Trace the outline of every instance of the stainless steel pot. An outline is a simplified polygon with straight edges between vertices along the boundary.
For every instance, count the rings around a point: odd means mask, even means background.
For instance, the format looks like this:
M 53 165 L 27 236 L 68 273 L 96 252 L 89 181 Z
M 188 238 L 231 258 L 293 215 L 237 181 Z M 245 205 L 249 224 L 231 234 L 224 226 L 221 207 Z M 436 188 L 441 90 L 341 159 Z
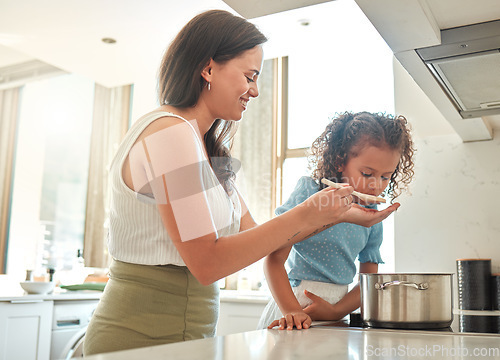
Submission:
M 361 304 L 361 311 L 363 322 L 369 326 L 387 328 L 422 329 L 446 328 L 450 326 L 453 319 L 452 310 L 453 306 L 452 295 L 452 273 L 441 274 L 424 274 L 411 273 L 375 274 L 360 274 Z

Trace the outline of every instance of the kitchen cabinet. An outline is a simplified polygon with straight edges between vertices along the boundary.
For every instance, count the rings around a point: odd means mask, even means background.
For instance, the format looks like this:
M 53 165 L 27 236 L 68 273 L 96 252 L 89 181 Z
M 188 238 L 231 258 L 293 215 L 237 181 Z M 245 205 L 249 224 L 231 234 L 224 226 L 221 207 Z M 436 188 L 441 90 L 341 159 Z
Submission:
M 0 360 L 48 360 L 65 358 L 71 347 L 85 331 L 89 319 L 102 293 L 98 291 L 66 291 L 57 287 L 51 294 L 26 294 L 16 281 L 5 280 L 0 278 Z
M 248 331 L 256 330 L 258 322 L 263 311 L 270 298 L 270 294 L 260 295 L 239 295 L 238 292 L 225 291 L 221 294 L 220 305 L 220 311 L 216 335 L 220 336 Z
M 52 315 L 53 311 L 53 301 L 47 301 L 39 299 L 19 299 L 0 302 L 0 360 L 29 360 L 33 359 L 42 360 L 48 360 L 50 355 Z

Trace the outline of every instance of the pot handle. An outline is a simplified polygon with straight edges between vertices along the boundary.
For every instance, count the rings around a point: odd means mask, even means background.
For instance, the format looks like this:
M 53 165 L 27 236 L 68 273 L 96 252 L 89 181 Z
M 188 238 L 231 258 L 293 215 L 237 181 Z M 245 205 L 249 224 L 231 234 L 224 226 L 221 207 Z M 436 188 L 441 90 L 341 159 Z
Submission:
M 411 287 L 415 288 L 419 290 L 427 290 L 428 288 L 428 283 L 421 283 L 419 284 L 411 282 L 395 280 L 383 283 L 375 283 L 375 288 L 378 290 L 383 290 L 391 286 L 402 286 Z

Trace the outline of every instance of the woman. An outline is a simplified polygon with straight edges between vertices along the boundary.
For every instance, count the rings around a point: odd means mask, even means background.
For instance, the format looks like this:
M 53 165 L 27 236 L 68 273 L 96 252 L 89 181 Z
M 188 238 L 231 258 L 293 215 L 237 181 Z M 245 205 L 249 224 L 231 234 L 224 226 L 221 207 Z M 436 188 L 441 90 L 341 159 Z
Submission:
M 346 221 L 368 226 L 381 221 L 396 209 L 397 204 L 381 212 L 369 212 L 352 206 L 352 187 L 320 191 L 289 212 L 258 226 L 252 218 L 233 183 L 234 175 L 228 146 L 232 122 L 240 120 L 249 100 L 258 96 L 257 80 L 263 62 L 262 44 L 267 40 L 254 25 L 225 11 L 213 10 L 197 15 L 181 30 L 165 54 L 159 73 L 159 94 L 161 106 L 137 121 L 127 134 L 111 166 L 111 191 L 109 251 L 113 258 L 110 270 L 110 279 L 87 331 L 84 347 L 86 355 L 214 336 L 218 313 L 218 289 L 216 281 L 245 267 L 283 246 L 295 243 L 335 223 Z

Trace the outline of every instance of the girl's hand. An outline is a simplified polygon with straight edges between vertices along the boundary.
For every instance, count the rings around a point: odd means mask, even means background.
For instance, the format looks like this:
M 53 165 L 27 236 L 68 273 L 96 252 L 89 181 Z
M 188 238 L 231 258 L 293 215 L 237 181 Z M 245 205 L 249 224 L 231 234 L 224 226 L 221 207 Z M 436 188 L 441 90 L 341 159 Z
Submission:
M 304 312 L 300 311 L 288 313 L 285 316 L 278 320 L 274 320 L 268 327 L 269 330 L 277 326 L 279 330 L 284 330 L 286 326 L 286 330 L 292 330 L 295 326 L 298 330 L 302 329 L 308 329 L 312 322 L 311 317 Z
M 344 221 L 339 218 L 351 208 L 353 200 L 352 195 L 353 187 L 347 185 L 338 189 L 332 187 L 328 187 L 312 195 L 299 205 L 297 206 L 306 209 L 306 215 L 308 223 L 312 224 L 316 224 L 319 228 L 326 225 L 332 225 Z
M 357 204 L 353 204 L 350 209 L 342 214 L 340 218 L 342 222 L 346 222 L 355 224 L 360 225 L 366 227 L 370 227 L 375 224 L 380 222 L 386 218 L 399 208 L 400 204 L 398 203 L 394 203 L 387 208 L 381 211 L 373 209 L 369 209 L 362 207 Z
M 333 321 L 341 319 L 344 315 L 337 313 L 335 306 L 331 304 L 322 298 L 306 290 L 305 289 L 304 293 L 308 298 L 312 300 L 312 304 L 304 308 L 304 312 L 309 315 L 312 320 L 331 320 Z

